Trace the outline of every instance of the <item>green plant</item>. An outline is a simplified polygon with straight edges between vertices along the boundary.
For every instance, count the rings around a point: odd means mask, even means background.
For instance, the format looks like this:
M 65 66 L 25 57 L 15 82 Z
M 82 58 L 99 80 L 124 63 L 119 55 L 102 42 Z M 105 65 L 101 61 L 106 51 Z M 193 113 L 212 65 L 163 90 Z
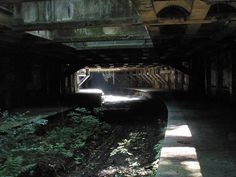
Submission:
M 164 140 L 160 140 L 159 143 L 154 146 L 154 151 L 155 149 L 156 154 L 155 158 L 158 159 L 160 158 L 161 148 L 162 150 Z
M 74 110 L 83 114 L 91 114 L 91 112 L 87 110 L 88 109 L 81 107 L 79 107 Z
M 156 177 L 156 170 L 152 170 L 151 173 L 144 177 Z
M 65 157 L 70 158 L 68 157 L 73 157 L 73 153 L 72 151 L 65 148 L 65 143 L 57 143 L 53 145 L 51 144 L 49 144 L 49 145 L 45 147 L 44 151 L 45 153 L 56 154 L 60 154 L 64 156 Z
M 13 157 L 9 156 L 11 157 L 8 157 L 6 161 L 4 163 L 0 168 L 0 176 L 3 177 L 16 177 L 22 173 L 33 168 L 36 164 L 35 163 L 27 165 L 24 165 L 23 162 L 23 158 L 21 156 Z
M 75 164 L 80 165 L 78 164 L 83 164 L 84 162 L 83 158 L 79 156 L 74 158 Z
M 2 113 L 0 109 L 0 117 L 2 121 L 5 121 L 9 116 L 9 112 L 7 111 L 3 111 Z
M 93 111 L 97 114 L 98 114 L 102 113 L 105 109 L 102 107 L 97 107 L 96 109 L 95 107 Z
M 19 156 L 14 158 L 11 157 L 7 158 L 7 159 L 4 163 L 2 167 L 0 167 L 0 176 L 9 177 L 7 176 L 12 177 L 17 177 L 22 171 L 22 166 L 23 158 Z
M 71 148 L 74 149 L 80 149 L 84 147 L 85 145 L 85 140 L 84 142 L 81 138 L 77 138 L 77 140 L 76 138 L 74 142 L 71 146 Z
M 0 134 L 0 177 L 16 177 L 20 174 L 33 168 L 41 156 L 50 156 L 67 158 L 75 160 L 73 162 L 79 164 L 83 163 L 83 156 L 79 151 L 86 146 L 86 143 L 90 137 L 93 137 L 102 132 L 106 131 L 111 127 L 107 124 L 99 121 L 95 116 L 87 113 L 91 113 L 84 108 L 80 108 L 75 111 L 72 111 L 67 115 L 71 122 L 63 127 L 57 127 L 52 130 L 47 132 L 44 136 L 38 136 L 34 133 L 38 126 L 43 126 L 47 125 L 47 120 L 43 119 L 38 119 L 31 122 L 27 122 L 15 128 L 8 129 L 6 134 Z M 12 122 L 14 123 L 19 120 L 15 117 L 9 118 L 9 112 L 4 113 L 4 114 L 8 122 Z M 24 119 L 22 116 L 22 120 Z M 4 159 L 5 161 L 1 160 Z
M 24 120 L 26 120 L 25 117 L 25 115 L 29 113 L 29 111 L 27 111 L 23 113 L 19 113 L 11 114 L 6 110 L 2 112 L 0 112 L 0 116 L 2 120 L 6 123 L 7 122 L 16 122 Z

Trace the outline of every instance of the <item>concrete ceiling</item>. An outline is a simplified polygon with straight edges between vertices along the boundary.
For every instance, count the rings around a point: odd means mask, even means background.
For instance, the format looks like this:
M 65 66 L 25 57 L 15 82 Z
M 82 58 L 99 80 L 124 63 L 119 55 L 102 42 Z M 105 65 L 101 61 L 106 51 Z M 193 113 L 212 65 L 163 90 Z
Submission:
M 22 41 L 24 41 L 24 45 L 32 47 L 32 54 L 36 48 L 46 52 L 38 52 L 42 55 L 52 55 L 62 59 L 67 58 L 66 62 L 77 63 L 86 65 L 112 63 L 116 64 L 133 63 L 135 64 L 140 63 L 148 64 L 153 63 L 161 63 L 170 64 L 183 69 L 182 61 L 187 61 L 198 53 L 208 52 L 212 52 L 218 48 L 226 47 L 236 40 L 236 2 L 219 0 L 154 0 L 139 0 L 125 1 L 103 0 L 98 1 L 90 0 L 75 0 L 67 1 L 61 0 L 43 1 L 40 7 L 39 2 L 33 2 L 33 0 L 0 0 L 0 4 L 10 6 L 14 5 L 15 10 L 13 21 L 11 14 L 2 8 L 0 16 L 1 35 L 2 47 L 18 45 L 22 47 Z M 50 8 L 50 3 L 58 1 L 63 4 L 67 2 L 67 8 L 58 12 L 52 12 L 45 7 L 45 2 Z M 83 8 L 80 7 L 74 8 L 78 3 L 83 1 Z M 31 36 L 31 34 L 38 36 L 44 37 L 44 39 Z M 44 13 L 35 13 L 35 9 L 39 12 L 43 9 Z M 84 10 L 76 12 L 78 8 L 82 8 Z M 23 5 L 26 1 L 31 3 Z M 68 14 L 63 16 L 63 11 Z M 19 48 L 16 52 L 22 52 Z M 56 18 L 52 19 L 53 13 Z M 77 51 L 73 48 L 82 49 Z M 30 34 L 23 33 L 31 31 Z M 47 46 L 51 46 L 50 50 Z M 83 18 L 80 17 L 82 13 Z M 61 49 L 59 52 L 58 47 Z

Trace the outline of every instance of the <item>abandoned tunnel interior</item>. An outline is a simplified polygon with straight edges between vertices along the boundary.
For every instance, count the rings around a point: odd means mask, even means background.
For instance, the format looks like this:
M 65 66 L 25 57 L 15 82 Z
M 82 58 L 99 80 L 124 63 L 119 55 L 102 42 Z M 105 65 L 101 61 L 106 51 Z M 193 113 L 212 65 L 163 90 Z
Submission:
M 236 1 L 232 0 L 0 0 L 0 177 L 236 177 L 236 131 L 235 126 L 236 106 Z

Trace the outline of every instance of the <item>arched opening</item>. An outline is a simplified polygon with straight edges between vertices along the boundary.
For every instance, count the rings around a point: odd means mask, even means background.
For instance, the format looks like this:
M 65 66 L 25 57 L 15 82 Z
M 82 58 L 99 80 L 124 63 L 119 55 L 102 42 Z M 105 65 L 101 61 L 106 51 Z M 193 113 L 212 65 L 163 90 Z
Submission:
M 169 6 L 160 11 L 157 15 L 158 18 L 176 19 L 186 19 L 188 15 L 189 17 L 189 12 L 185 9 L 179 6 Z M 161 26 L 160 29 L 161 34 L 167 35 L 180 34 L 184 34 L 186 27 L 186 25 L 167 25 L 165 26 Z
M 186 18 L 189 14 L 189 12 L 185 9 L 183 7 L 177 6 L 171 6 L 167 7 L 161 10 L 157 15 L 157 17 L 162 18 Z
M 226 4 L 216 4 L 211 6 L 207 15 L 208 17 L 212 17 L 214 16 L 219 17 L 223 17 L 221 18 L 227 17 L 233 14 L 236 14 L 236 9 L 230 5 Z

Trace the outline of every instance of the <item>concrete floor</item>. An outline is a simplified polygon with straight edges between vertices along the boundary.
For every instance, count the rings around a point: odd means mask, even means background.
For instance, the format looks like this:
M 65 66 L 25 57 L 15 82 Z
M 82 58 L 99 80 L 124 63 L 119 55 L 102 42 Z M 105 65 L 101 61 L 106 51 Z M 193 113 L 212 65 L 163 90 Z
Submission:
M 166 102 L 169 110 L 168 123 L 165 139 L 161 154 L 160 164 L 158 171 L 157 177 L 236 177 L 236 130 L 234 122 L 236 112 L 231 105 L 217 105 L 212 102 L 194 102 L 196 103 L 185 101 L 174 101 L 170 102 Z

